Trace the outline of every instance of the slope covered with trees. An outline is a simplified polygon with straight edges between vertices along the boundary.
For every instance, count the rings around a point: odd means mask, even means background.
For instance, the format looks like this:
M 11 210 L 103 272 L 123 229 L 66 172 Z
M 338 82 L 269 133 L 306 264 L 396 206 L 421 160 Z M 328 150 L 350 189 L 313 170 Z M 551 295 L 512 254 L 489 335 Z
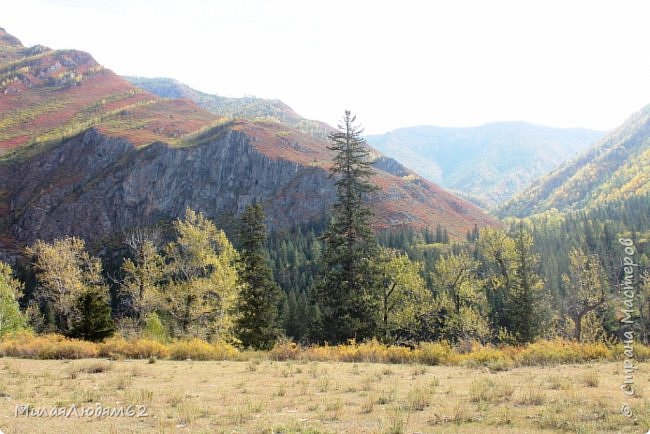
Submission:
M 586 149 L 603 136 L 602 132 L 576 128 L 572 129 L 551 128 L 520 122 L 500 122 L 469 128 L 445 128 L 430 126 L 421 126 L 398 129 L 382 135 L 372 135 L 368 137 L 369 143 L 383 153 L 395 159 L 428 179 L 474 200 L 489 209 L 506 201 L 536 180 Z
M 555 208 L 559 210 L 574 210 L 593 209 L 615 203 L 622 203 L 638 196 L 646 196 L 650 190 L 650 121 L 650 105 L 633 115 L 620 127 L 605 137 L 594 147 L 579 157 L 543 178 L 504 206 L 499 211 L 499 215 L 527 216 Z

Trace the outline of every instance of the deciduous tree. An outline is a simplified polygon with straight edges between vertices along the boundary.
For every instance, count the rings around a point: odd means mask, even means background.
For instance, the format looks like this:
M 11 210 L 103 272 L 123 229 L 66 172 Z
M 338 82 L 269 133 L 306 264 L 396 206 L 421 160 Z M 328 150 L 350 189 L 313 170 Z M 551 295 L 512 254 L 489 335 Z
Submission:
M 238 283 L 236 267 L 237 253 L 223 231 L 219 229 L 201 213 L 187 208 L 184 219 L 178 219 L 173 223 L 177 233 L 176 241 L 169 243 L 165 249 L 165 286 L 155 286 L 157 307 L 171 318 L 176 336 L 194 336 L 219 340 L 225 340 L 233 338 L 233 313 L 238 291 Z

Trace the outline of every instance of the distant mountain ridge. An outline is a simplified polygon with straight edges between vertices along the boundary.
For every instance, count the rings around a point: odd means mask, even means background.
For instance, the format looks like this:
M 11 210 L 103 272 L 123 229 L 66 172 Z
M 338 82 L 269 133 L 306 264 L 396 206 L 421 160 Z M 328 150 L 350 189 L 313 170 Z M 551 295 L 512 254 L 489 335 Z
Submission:
M 523 122 L 498 122 L 477 127 L 461 128 L 446 128 L 430 126 L 420 126 L 398 129 L 385 134 L 368 136 L 369 143 L 384 154 L 397 160 L 426 178 L 462 195 L 470 197 L 487 208 L 503 203 L 525 188 L 538 178 L 586 149 L 604 135 L 604 133 L 580 128 L 560 129 L 541 126 Z
M 553 208 L 563 211 L 588 209 L 616 201 L 624 201 L 636 196 L 638 197 L 650 194 L 650 104 L 625 121 L 624 124 L 606 136 L 593 148 L 544 177 L 499 209 L 499 215 L 526 216 L 546 211 Z

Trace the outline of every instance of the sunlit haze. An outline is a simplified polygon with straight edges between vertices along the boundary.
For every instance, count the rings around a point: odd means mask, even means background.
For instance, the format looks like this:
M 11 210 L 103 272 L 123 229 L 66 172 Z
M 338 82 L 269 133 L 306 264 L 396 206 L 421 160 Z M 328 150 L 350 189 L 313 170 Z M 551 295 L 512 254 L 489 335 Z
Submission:
M 159 0 L 151 1 L 23 0 L 3 3 L 0 25 L 27 45 L 41 44 L 55 48 L 75 48 L 90 52 L 97 61 L 119 74 L 175 78 L 203 91 L 226 96 L 252 95 L 283 100 L 305 117 L 335 124 L 346 108 L 354 111 L 368 133 L 379 133 L 401 127 L 423 124 L 442 126 L 472 126 L 494 121 L 521 120 L 557 127 L 583 127 L 606 130 L 617 126 L 628 116 L 650 102 L 650 59 L 648 48 L 649 1 L 352 1 L 267 1 Z

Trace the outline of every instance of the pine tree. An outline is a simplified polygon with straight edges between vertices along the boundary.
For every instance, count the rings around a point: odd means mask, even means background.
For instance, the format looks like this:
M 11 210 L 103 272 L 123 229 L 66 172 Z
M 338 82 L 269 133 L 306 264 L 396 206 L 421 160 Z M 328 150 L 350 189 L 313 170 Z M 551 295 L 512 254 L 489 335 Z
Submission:
M 371 226 L 372 210 L 365 202 L 366 195 L 376 189 L 368 180 L 373 173 L 369 159 L 369 151 L 365 141 L 361 136 L 362 131 L 354 124 L 356 118 L 347 110 L 338 131 L 329 136 L 333 145 L 327 148 L 336 152 L 330 176 L 336 177 L 337 200 L 333 206 L 331 223 L 323 238 L 327 244 L 323 256 L 323 273 L 316 289 L 316 298 L 322 314 L 322 339 L 335 344 L 353 338 L 360 340 L 375 336 L 378 329 L 379 291 L 381 286 L 378 269 L 378 251 L 373 231 Z
M 262 206 L 254 203 L 245 210 L 241 219 L 240 239 L 241 245 L 239 268 L 242 287 L 238 301 L 238 312 L 239 316 L 236 325 L 236 333 L 244 346 L 259 349 L 270 349 L 280 334 L 278 310 L 278 304 L 281 299 L 280 289 L 273 279 L 271 270 L 267 262 L 265 249 L 266 231 Z

